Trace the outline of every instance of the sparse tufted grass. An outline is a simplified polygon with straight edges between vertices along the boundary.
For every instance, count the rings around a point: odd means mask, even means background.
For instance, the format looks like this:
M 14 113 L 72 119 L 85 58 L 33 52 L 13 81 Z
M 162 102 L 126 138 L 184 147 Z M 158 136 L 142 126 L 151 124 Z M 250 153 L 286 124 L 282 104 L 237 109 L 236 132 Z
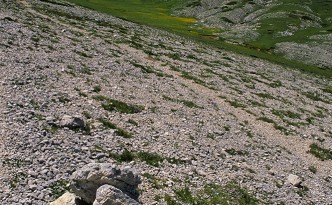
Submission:
M 241 187 L 238 183 L 234 182 L 230 182 L 223 186 L 216 184 L 207 184 L 200 190 L 196 193 L 193 193 L 186 185 L 186 187 L 174 190 L 175 196 L 174 198 L 169 195 L 165 195 L 165 200 L 168 205 L 184 204 L 211 205 L 230 205 L 234 204 L 241 205 L 254 205 L 259 204 L 259 201 L 256 197 L 249 193 L 246 189 Z
M 119 162 L 130 162 L 136 160 L 143 161 L 150 165 L 154 167 L 159 167 L 164 160 L 165 160 L 172 164 L 182 164 L 186 162 L 180 159 L 179 159 L 164 157 L 156 153 L 154 153 L 143 151 L 130 151 L 126 149 L 121 153 L 114 153 L 108 152 L 110 157 L 114 159 Z M 100 151 L 107 152 L 101 148 L 98 148 Z
M 309 153 L 313 154 L 315 156 L 323 161 L 326 160 L 332 160 L 332 150 L 326 149 L 321 147 L 317 144 L 313 143 L 315 144 L 311 144 L 310 147 Z
M 107 128 L 116 130 L 115 132 L 116 134 L 125 138 L 131 138 L 134 136 L 131 133 L 119 127 L 111 122 L 107 119 L 103 118 L 99 118 L 99 120 L 103 125 L 103 126 Z
M 144 110 L 144 106 L 138 105 L 134 105 L 128 104 L 124 102 L 106 97 L 101 95 L 96 95 L 98 96 L 93 96 L 94 99 L 102 102 L 102 106 L 105 110 L 110 111 L 116 111 L 121 113 L 132 114 L 142 112 L 140 111 Z
M 179 99 L 175 99 L 165 95 L 163 95 L 163 99 L 167 100 L 172 102 L 181 103 L 190 108 L 201 108 L 201 107 L 194 103 L 194 102 L 186 100 Z
M 70 188 L 69 187 L 69 182 L 66 180 L 61 179 L 57 181 L 56 181 L 50 185 L 51 193 L 54 198 L 57 198 L 64 194 L 67 190 L 68 192 Z

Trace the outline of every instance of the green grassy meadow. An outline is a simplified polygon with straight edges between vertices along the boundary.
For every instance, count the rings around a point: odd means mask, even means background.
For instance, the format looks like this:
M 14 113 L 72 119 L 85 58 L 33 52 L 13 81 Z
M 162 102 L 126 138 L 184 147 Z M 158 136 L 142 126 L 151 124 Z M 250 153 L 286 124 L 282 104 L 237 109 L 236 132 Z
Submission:
M 262 20 L 260 29 L 257 31 L 262 35 L 259 39 L 253 42 L 249 42 L 244 46 L 227 43 L 222 39 L 216 38 L 222 31 L 218 29 L 204 27 L 198 23 L 196 19 L 192 18 L 174 16 L 171 14 L 173 9 L 185 6 L 192 1 L 188 0 L 67 0 L 67 1 L 98 11 L 105 13 L 130 21 L 162 29 L 202 42 L 238 53 L 268 60 L 275 63 L 297 69 L 314 74 L 330 78 L 332 77 L 332 70 L 325 68 L 321 68 L 306 64 L 302 62 L 287 59 L 280 55 L 269 52 L 269 49 L 274 47 L 276 43 L 285 41 L 302 42 L 308 41 L 308 34 L 313 34 L 321 32 L 322 28 L 310 28 L 296 32 L 294 36 L 278 37 L 272 37 L 274 32 L 286 30 L 285 29 L 288 24 L 299 25 L 299 19 L 294 17 L 273 19 L 266 19 Z M 313 7 L 323 19 L 331 15 L 328 8 L 332 7 L 332 3 L 321 0 L 313 2 Z M 271 8 L 276 12 L 283 10 L 302 9 L 302 7 L 298 6 L 301 2 L 298 0 L 281 0 L 286 4 Z M 324 28 L 327 32 L 331 32 L 328 23 Z M 326 9 L 318 9 L 323 7 Z
M 195 24 L 196 19 L 183 17 L 172 16 L 170 12 L 175 5 L 180 5 L 182 1 L 176 0 L 169 0 L 165 1 L 159 0 L 152 1 L 154 0 L 67 0 L 70 2 L 89 8 L 106 13 L 110 14 L 117 17 L 134 22 L 168 30 L 169 31 L 192 36 L 205 35 L 209 35 L 214 33 L 218 31 L 217 29 L 209 28 L 203 28 Z

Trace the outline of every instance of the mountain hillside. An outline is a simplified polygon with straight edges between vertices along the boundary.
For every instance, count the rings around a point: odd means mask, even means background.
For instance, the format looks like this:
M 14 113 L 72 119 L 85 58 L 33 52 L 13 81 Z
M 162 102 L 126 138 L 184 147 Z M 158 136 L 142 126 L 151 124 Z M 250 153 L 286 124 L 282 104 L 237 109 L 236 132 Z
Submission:
M 151 27 L 131 22 L 60 0 L 0 0 L 0 202 L 5 205 L 46 205 L 70 189 L 68 185 L 69 177 L 83 166 L 92 162 L 114 164 L 125 168 L 130 167 L 140 174 L 142 182 L 139 186 L 139 201 L 145 205 L 210 204 L 328 204 L 332 201 L 332 83 L 329 78 L 310 74 L 254 57 L 240 55 L 218 47 Z M 67 123 L 74 118 L 79 123 Z
M 241 0 L 237 1 L 231 0 L 198 0 L 194 1 L 185 1 L 181 6 L 174 9 L 175 15 L 195 17 L 202 23 L 207 26 L 220 28 L 222 32 L 218 36 L 226 41 L 265 51 L 283 55 L 288 58 L 302 61 L 316 65 L 322 68 L 332 68 L 332 1 L 328 0 L 319 0 L 315 1 L 307 0 L 271 0 L 267 1 L 261 0 Z

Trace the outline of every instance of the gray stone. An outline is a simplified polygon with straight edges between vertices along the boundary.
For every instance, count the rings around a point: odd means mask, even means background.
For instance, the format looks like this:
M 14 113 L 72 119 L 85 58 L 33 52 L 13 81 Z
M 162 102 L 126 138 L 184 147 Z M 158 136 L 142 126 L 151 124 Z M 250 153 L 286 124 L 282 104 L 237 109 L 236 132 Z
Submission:
M 70 129 L 79 129 L 79 128 L 81 129 L 85 127 L 85 123 L 82 117 L 78 116 L 73 116 L 65 115 L 61 118 L 60 125 L 62 127 L 68 127 Z
M 94 205 L 139 205 L 139 203 L 135 200 L 130 197 L 124 193 L 119 189 L 115 188 L 114 186 L 108 185 L 104 185 L 99 188 L 98 189 L 96 193 L 96 198 L 93 204 Z
M 119 189 L 126 194 L 137 201 L 138 195 L 137 189 L 138 185 L 141 181 L 138 175 L 134 174 L 128 167 L 121 169 L 113 164 L 105 163 L 92 163 L 86 165 L 82 168 L 73 173 L 71 180 L 71 187 L 74 193 L 79 196 L 85 201 L 89 203 L 93 203 L 96 197 L 96 192 L 99 187 L 106 184 L 111 185 Z
M 294 186 L 299 187 L 301 185 L 302 181 L 300 177 L 296 175 L 292 174 L 290 174 L 287 179 L 287 182 L 293 185 Z

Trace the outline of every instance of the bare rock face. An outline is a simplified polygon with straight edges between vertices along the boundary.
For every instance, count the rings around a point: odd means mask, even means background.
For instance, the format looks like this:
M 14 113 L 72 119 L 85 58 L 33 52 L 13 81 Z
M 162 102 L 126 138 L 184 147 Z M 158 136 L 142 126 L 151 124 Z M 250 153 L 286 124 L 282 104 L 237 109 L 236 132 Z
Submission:
M 68 127 L 70 129 L 83 129 L 85 127 L 85 123 L 82 117 L 78 116 L 73 116 L 65 115 L 61 118 L 60 125 L 62 127 Z
M 80 197 L 86 202 L 92 204 L 96 198 L 96 193 L 98 188 L 104 185 L 110 185 L 120 190 L 125 194 L 135 200 L 139 199 L 137 189 L 138 185 L 141 181 L 139 177 L 126 167 L 121 169 L 115 165 L 107 163 L 93 163 L 87 165 L 73 173 L 71 180 L 71 187 L 75 194 Z
M 108 185 L 104 185 L 99 188 L 98 189 L 96 193 L 96 198 L 93 204 L 94 205 L 115 205 L 113 204 L 120 205 L 139 205 L 139 203 L 135 200 L 130 197 L 124 193 L 119 189 L 115 188 L 114 186 Z

